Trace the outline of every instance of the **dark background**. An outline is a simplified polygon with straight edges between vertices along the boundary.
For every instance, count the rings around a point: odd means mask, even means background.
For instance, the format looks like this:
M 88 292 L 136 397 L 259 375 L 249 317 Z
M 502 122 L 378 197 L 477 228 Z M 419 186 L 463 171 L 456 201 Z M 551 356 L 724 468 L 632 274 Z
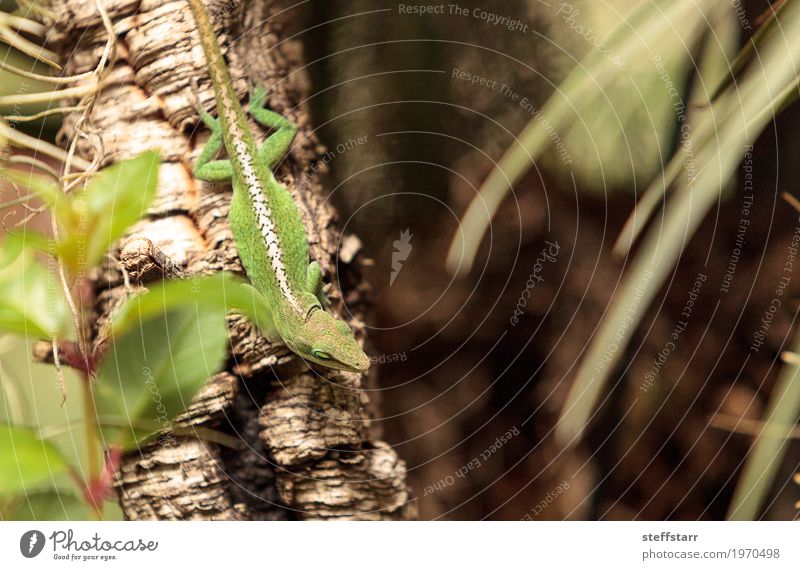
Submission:
M 345 230 L 361 237 L 364 255 L 375 261 L 368 275 L 375 305 L 366 319 L 370 330 L 369 353 L 386 361 L 374 364 L 371 399 L 378 404 L 377 427 L 405 460 L 422 518 L 473 519 L 722 519 L 752 437 L 710 425 L 714 416 L 760 419 L 779 367 L 777 356 L 792 331 L 799 277 L 789 285 L 790 302 L 784 303 L 758 353 L 748 351 L 780 274 L 799 215 L 779 197 L 783 191 L 797 194 L 798 108 L 784 111 L 759 139 L 752 156 L 755 195 L 750 225 L 729 293 L 720 293 L 741 217 L 743 172 L 692 238 L 668 284 L 663 287 L 629 347 L 582 445 L 566 452 L 554 443 L 551 432 L 578 363 L 624 270 L 627 261 L 612 258 L 609 250 L 653 172 L 623 160 L 594 175 L 582 148 L 564 137 L 578 173 L 573 187 L 570 170 L 549 155 L 537 162 L 503 205 L 468 277 L 457 280 L 444 270 L 445 255 L 458 220 L 492 166 L 532 117 L 494 91 L 452 78 L 454 68 L 501 81 L 540 106 L 588 44 L 553 17 L 553 8 L 536 1 L 459 2 L 517 19 L 528 26 L 527 33 L 512 32 L 471 17 L 399 15 L 396 2 L 314 2 L 291 10 L 290 29 L 303 44 L 313 86 L 309 100 L 320 139 L 331 149 L 330 187 Z M 791 443 L 764 517 L 791 520 L 800 494 L 790 480 L 800 461 L 797 443 Z M 707 276 L 687 326 L 651 388 L 643 391 L 644 378 L 680 316 L 698 273 Z M 560 245 L 556 261 L 546 263 L 518 327 L 509 321 L 546 241 Z M 592 145 L 624 158 L 648 134 L 633 120 L 621 126 L 631 137 L 628 148 L 596 132 Z M 390 287 L 393 244 L 407 228 L 412 233 L 410 254 Z M 665 117 L 665 161 L 676 144 L 674 115 Z M 768 6 L 762 1 L 745 3 L 750 23 Z M 511 429 L 512 437 L 486 456 L 485 451 Z M 336 146 L 361 137 L 366 141 L 342 152 Z M 622 13 L 634 3 L 621 0 L 612 4 Z M 587 15 L 586 3 L 572 3 Z

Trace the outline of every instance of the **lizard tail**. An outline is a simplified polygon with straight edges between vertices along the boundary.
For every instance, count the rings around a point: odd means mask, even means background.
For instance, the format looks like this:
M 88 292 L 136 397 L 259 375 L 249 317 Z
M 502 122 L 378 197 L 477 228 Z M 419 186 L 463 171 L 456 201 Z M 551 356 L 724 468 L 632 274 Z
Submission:
M 224 128 L 227 117 L 226 109 L 220 107 L 231 104 L 238 101 L 225 61 L 216 38 L 216 35 L 203 0 L 187 0 L 193 14 L 197 27 L 201 43 L 208 65 L 208 69 L 218 103 L 217 111 Z

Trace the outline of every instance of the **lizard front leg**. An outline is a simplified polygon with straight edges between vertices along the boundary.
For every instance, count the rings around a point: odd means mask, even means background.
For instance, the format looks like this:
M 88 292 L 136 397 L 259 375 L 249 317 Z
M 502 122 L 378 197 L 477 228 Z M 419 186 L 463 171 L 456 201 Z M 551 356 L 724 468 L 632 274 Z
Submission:
M 267 93 L 263 86 L 258 86 L 251 93 L 248 111 L 253 118 L 260 124 L 276 131 L 263 142 L 258 151 L 259 158 L 272 170 L 287 153 L 297 132 L 296 126 L 290 121 L 281 115 L 263 107 Z
M 316 261 L 311 261 L 307 268 L 306 281 L 306 291 L 311 294 L 319 300 L 323 308 L 327 308 L 330 306 L 330 302 L 325 293 L 323 288 L 322 271 L 320 264 Z

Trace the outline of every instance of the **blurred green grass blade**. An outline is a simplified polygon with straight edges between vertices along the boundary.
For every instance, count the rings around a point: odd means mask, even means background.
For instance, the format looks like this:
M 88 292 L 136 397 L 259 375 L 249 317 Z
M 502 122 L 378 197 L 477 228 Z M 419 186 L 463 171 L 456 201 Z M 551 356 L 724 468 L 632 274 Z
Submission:
M 681 142 L 663 170 L 650 184 L 642 195 L 621 231 L 613 248 L 614 256 L 621 257 L 627 255 L 660 204 L 662 204 L 671 187 L 682 173 L 686 171 L 686 161 L 691 159 L 690 152 L 693 146 L 705 144 L 714 133 L 714 122 L 707 106 L 714 93 L 719 94 L 719 85 L 727 85 L 732 73 L 730 58 L 735 52 L 739 36 L 738 21 L 734 13 L 724 7 L 713 14 L 714 19 L 711 23 L 712 30 L 706 32 L 703 49 L 697 61 L 693 87 L 685 109 L 685 123 L 680 127 L 689 129 L 689 138 Z
M 738 481 L 727 515 L 728 520 L 754 520 L 758 517 L 763 504 L 780 466 L 789 439 L 800 415 L 800 358 L 796 352 L 787 354 L 766 412 L 763 426 L 757 437 L 749 454 L 743 471 Z M 794 346 L 794 351 L 800 351 L 800 335 Z
M 786 4 L 781 3 L 768 8 L 771 12 L 767 20 L 763 22 L 733 60 L 730 66 L 730 74 L 726 77 L 725 81 L 721 82 L 711 94 L 708 99 L 712 103 L 724 90 L 729 87 L 742 70 L 751 62 L 759 44 L 776 23 L 779 12 Z
M 752 144 L 780 106 L 788 89 L 794 88 L 800 63 L 800 3 L 789 3 L 779 16 L 777 24 L 765 38 L 758 63 L 748 70 L 740 83 L 727 89 L 711 107 L 715 128 L 714 136 L 696 150 L 698 173 L 694 181 L 680 180 L 674 195 L 666 206 L 663 225 L 650 228 L 641 249 L 611 302 L 611 306 L 581 363 L 561 414 L 556 430 L 558 439 L 564 444 L 574 443 L 583 433 L 609 377 L 642 319 L 645 311 L 677 261 L 684 248 L 713 203 L 717 200 L 723 187 L 733 174 L 747 146 Z
M 680 175 L 685 169 L 685 163 L 688 155 L 680 148 L 678 152 L 669 162 L 660 176 L 650 185 L 636 205 L 635 210 L 628 219 L 615 244 L 613 250 L 615 256 L 622 257 L 626 256 L 657 208 L 663 201 L 669 189 L 678 179 Z M 784 88 L 781 92 L 776 95 L 774 100 L 767 103 L 747 121 L 747 128 L 753 129 L 764 117 L 779 113 L 800 97 L 797 80 Z M 716 131 L 712 128 L 715 124 L 710 114 L 704 113 L 695 121 L 698 126 L 694 129 L 696 141 L 700 146 L 708 144 L 710 139 L 716 135 Z
M 479 246 L 500 204 L 511 189 L 531 167 L 547 146 L 551 131 L 556 131 L 583 115 L 591 115 L 607 98 L 605 88 L 619 77 L 620 70 L 617 63 L 598 50 L 592 50 L 568 76 L 542 108 L 540 116 L 532 119 L 520 134 L 517 141 L 509 148 L 489 175 L 462 218 L 462 227 L 455 235 L 448 251 L 446 266 L 451 273 L 463 275 L 470 271 Z M 622 22 L 610 35 L 604 44 L 622 61 L 637 61 L 652 55 L 651 46 L 663 39 L 666 34 L 675 33 L 673 22 L 685 22 L 684 31 L 689 36 L 704 23 L 705 18 L 698 18 L 696 13 L 713 4 L 709 1 L 683 0 L 645 0 L 626 21 Z

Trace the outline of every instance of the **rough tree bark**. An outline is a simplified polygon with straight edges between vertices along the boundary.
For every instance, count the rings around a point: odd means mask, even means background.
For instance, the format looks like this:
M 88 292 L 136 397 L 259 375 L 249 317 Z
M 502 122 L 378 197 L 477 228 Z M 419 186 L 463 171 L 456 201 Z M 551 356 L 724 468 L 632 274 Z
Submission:
M 130 519 L 409 519 L 416 512 L 405 482 L 405 465 L 388 445 L 376 439 L 370 420 L 370 407 L 358 375 L 328 371 L 310 371 L 282 346 L 268 343 L 243 319 L 230 317 L 232 353 L 226 370 L 211 378 L 186 413 L 173 423 L 188 429 L 208 428 L 231 435 L 237 446 L 214 444 L 206 438 L 183 436 L 153 442 L 124 457 L 115 486 L 125 516 Z M 91 345 L 98 351 L 107 341 L 102 330 L 110 311 L 129 294 L 155 280 L 227 270 L 241 271 L 227 223 L 229 188 L 204 185 L 190 177 L 191 168 L 208 134 L 202 129 L 195 135 L 198 119 L 189 79 L 198 80 L 202 106 L 213 109 L 213 97 L 191 15 L 184 0 L 104 0 L 102 4 L 113 23 L 115 45 L 111 63 L 103 76 L 102 89 L 83 123 L 67 115 L 61 134 L 63 144 L 78 136 L 78 154 L 103 166 L 156 147 L 162 155 L 158 197 L 147 216 L 109 256 L 109 262 L 91 274 L 95 295 Z M 318 143 L 301 102 L 307 90 L 297 45 L 283 40 L 274 2 L 209 1 L 209 7 L 238 92 L 245 96 L 248 78 L 271 87 L 269 107 L 292 118 L 299 126 L 298 140 L 278 175 L 292 190 L 304 216 L 312 255 L 323 266 L 327 282 L 339 284 L 330 290 L 334 311 L 341 312 L 345 300 L 350 314 L 363 312 L 368 288 L 360 279 L 357 238 L 342 238 L 335 226 L 335 211 L 327 201 L 314 165 L 324 150 Z M 41 18 L 52 30 L 47 39 L 64 58 L 68 75 L 89 71 L 96 66 L 108 37 L 95 2 L 80 0 L 53 0 L 53 16 Z M 363 339 L 364 331 L 357 320 L 350 322 Z

